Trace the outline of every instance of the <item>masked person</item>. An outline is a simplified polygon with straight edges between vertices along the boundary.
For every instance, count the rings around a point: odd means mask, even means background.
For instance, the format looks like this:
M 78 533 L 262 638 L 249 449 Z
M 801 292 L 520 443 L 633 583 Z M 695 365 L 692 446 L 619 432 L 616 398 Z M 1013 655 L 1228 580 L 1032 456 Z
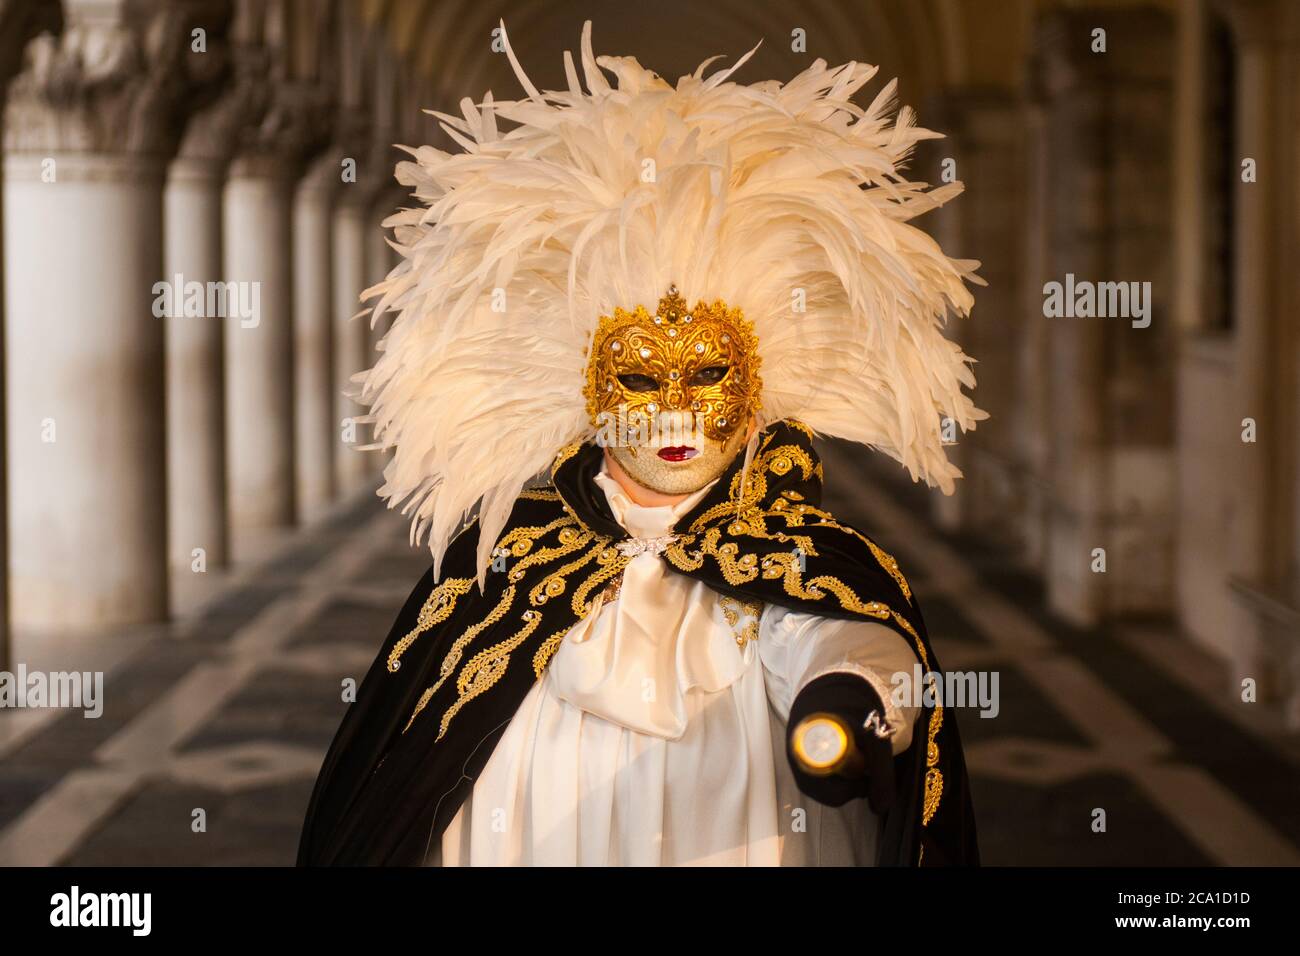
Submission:
M 814 433 L 857 441 L 894 456 L 914 475 L 950 492 L 958 472 L 944 457 L 941 420 L 969 428 L 982 416 L 961 389 L 974 384 L 967 357 L 941 334 L 948 312 L 968 313 L 973 262 L 952 260 L 908 220 L 956 195 L 960 183 L 931 190 L 898 172 L 916 141 L 935 135 L 892 113 L 893 83 L 863 109 L 851 99 L 876 71 L 857 62 L 831 69 L 820 60 L 789 82 L 741 86 L 704 66 L 672 86 L 630 58 L 593 57 L 588 23 L 582 42 L 583 85 L 566 54 L 567 92 L 538 92 L 506 49 L 527 96 L 516 102 L 462 102 L 463 119 L 438 114 L 463 153 L 421 147 L 397 172 L 420 203 L 391 219 L 402 261 L 374 292 L 396 317 L 361 391 L 381 446 L 394 449 L 380 493 L 413 517 L 412 539 L 429 538 L 434 564 L 408 599 L 327 754 L 307 815 L 299 863 L 442 865 L 933 865 L 977 863 L 973 817 L 956 721 L 932 686 L 894 693 L 917 672 L 943 683 L 916 599 L 898 563 L 872 540 L 819 506 L 823 470 L 811 442 Z

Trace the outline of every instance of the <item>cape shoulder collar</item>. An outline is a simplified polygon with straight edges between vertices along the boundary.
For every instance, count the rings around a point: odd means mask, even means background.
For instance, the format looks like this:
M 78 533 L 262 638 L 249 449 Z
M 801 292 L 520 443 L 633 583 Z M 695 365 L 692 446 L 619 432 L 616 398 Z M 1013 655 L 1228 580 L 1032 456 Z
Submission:
M 820 507 L 824 472 L 807 425 L 786 419 L 762 430 L 750 468 L 744 469 L 744 455 L 738 455 L 707 495 L 674 525 L 674 540 L 662 553 L 675 570 L 692 574 L 712 565 L 729 591 L 761 578 L 782 582 L 787 603 L 812 603 L 821 613 L 878 618 L 892 617 L 890 604 L 912 605 L 912 592 L 895 559 L 864 535 Z M 559 452 L 552 469 L 555 493 L 567 513 L 586 529 L 616 542 L 627 538 L 593 479 L 600 466 L 603 450 L 591 443 L 575 443 Z M 853 563 L 856 550 L 867 563 L 885 572 L 903 601 L 865 600 L 835 575 L 804 575 L 809 563 L 833 553 Z M 821 598 L 834 597 L 829 607 Z

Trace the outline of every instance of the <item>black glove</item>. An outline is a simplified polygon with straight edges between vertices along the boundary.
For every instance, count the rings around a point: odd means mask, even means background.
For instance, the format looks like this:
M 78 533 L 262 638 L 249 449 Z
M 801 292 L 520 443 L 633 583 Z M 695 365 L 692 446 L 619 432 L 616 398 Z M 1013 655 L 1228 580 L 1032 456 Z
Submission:
M 814 679 L 802 689 L 793 702 L 787 726 L 787 754 L 797 785 L 804 794 L 825 805 L 839 807 L 851 799 L 866 797 L 873 811 L 880 815 L 892 805 L 894 797 L 893 755 L 890 739 L 879 737 L 864 725 L 873 710 L 883 719 L 885 712 L 884 703 L 869 682 L 852 673 L 830 673 Z M 856 752 L 843 768 L 826 775 L 810 772 L 795 753 L 794 733 L 804 719 L 817 714 L 828 715 L 840 723 L 851 736 L 852 746 Z

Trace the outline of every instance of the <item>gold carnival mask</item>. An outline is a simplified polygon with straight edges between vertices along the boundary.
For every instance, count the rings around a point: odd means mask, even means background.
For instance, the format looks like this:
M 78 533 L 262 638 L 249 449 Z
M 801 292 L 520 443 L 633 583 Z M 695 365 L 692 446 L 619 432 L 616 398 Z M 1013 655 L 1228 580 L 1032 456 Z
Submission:
M 708 306 L 701 300 L 691 310 L 673 285 L 652 315 L 642 305 L 629 312 L 617 308 L 612 316 L 602 316 L 593 340 L 584 390 L 589 417 L 598 431 L 598 440 L 636 482 L 665 494 L 692 492 L 722 474 L 747 437 L 746 427 L 760 406 L 761 386 L 757 340 L 752 327 L 739 309 L 730 309 L 720 300 Z

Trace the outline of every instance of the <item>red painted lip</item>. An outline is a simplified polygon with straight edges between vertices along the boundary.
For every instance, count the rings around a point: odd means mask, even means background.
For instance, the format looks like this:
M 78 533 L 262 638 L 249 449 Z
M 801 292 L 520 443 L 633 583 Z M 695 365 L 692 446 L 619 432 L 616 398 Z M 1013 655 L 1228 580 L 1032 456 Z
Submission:
M 670 446 L 659 449 L 657 454 L 662 459 L 675 462 L 684 461 L 694 456 L 697 452 L 692 446 Z

